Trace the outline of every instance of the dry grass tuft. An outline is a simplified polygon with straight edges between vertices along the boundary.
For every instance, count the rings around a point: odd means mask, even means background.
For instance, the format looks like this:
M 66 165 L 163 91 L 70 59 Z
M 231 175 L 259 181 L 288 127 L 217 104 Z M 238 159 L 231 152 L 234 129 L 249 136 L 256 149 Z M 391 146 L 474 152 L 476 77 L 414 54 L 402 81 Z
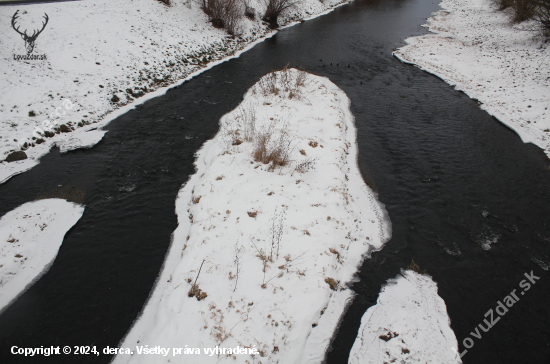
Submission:
M 325 278 L 325 281 L 329 286 L 331 290 L 336 291 L 338 286 L 338 284 L 333 278 L 327 277 L 329 278 Z
M 206 292 L 205 292 L 200 289 L 198 284 L 193 284 L 191 287 L 191 288 L 188 293 L 188 296 L 191 297 L 196 297 L 199 302 L 208 296 Z

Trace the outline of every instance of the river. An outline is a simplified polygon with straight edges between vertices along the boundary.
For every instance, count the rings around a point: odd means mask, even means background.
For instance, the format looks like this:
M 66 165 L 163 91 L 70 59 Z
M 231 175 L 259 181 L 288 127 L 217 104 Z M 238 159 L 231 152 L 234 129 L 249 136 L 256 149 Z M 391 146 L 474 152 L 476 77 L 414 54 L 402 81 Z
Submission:
M 156 279 L 177 223 L 173 205 L 180 187 L 194 171 L 194 152 L 216 133 L 220 116 L 237 106 L 246 90 L 264 74 L 288 63 L 312 73 L 328 77 L 349 95 L 358 131 L 361 170 L 368 183 L 375 188 L 391 219 L 393 236 L 386 246 L 365 262 L 353 287 L 357 294 L 340 327 L 327 358 L 327 363 L 345 363 L 363 314 L 375 302 L 382 285 L 413 260 L 438 282 L 440 296 L 445 300 L 452 326 L 463 351 L 462 341 L 485 319 L 484 314 L 520 284 L 524 273 L 533 271 L 540 279 L 503 318 L 470 349 L 463 359 L 464 363 L 544 363 L 550 358 L 549 333 L 549 273 L 541 268 L 550 261 L 548 217 L 550 213 L 550 163 L 537 147 L 522 143 L 518 136 L 479 108 L 475 102 L 437 78 L 392 57 L 392 50 L 404 44 L 405 37 L 426 33 L 420 26 L 432 11 L 438 10 L 437 2 L 428 0 L 355 1 L 326 15 L 283 30 L 240 56 L 212 69 L 111 122 L 105 138 L 93 148 L 61 154 L 56 149 L 41 159 L 40 165 L 0 185 L 0 215 L 60 185 L 86 190 L 84 217 L 67 233 L 53 267 L 0 316 L 0 363 L 109 363 L 111 356 L 36 357 L 31 360 L 9 354 L 11 345 L 22 347 L 90 345 L 116 347 L 141 310 Z

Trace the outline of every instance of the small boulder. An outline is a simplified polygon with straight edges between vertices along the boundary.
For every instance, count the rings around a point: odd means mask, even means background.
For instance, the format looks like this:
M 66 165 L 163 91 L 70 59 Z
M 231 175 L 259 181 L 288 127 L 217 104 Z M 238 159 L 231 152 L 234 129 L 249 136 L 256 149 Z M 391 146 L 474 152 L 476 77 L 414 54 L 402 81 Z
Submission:
M 27 156 L 25 152 L 23 151 L 16 151 L 9 154 L 6 159 L 7 162 L 12 162 L 27 159 Z

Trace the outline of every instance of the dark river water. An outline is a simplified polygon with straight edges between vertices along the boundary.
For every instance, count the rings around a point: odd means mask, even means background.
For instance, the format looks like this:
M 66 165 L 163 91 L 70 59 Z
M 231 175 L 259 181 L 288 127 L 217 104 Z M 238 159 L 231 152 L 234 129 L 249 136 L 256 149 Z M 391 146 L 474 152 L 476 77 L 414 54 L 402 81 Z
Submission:
M 376 189 L 389 214 L 394 235 L 384 248 L 365 262 L 353 287 L 358 294 L 345 316 L 327 358 L 327 363 L 346 363 L 364 312 L 375 303 L 382 285 L 413 260 L 437 281 L 440 296 L 445 300 L 452 327 L 460 344 L 485 319 L 484 314 L 512 291 L 531 270 L 540 280 L 480 339 L 473 338 L 474 345 L 463 358 L 464 363 L 548 363 L 550 359 L 550 274 L 541 268 L 550 261 L 550 177 L 549 162 L 538 148 L 521 142 L 518 136 L 479 108 L 475 102 L 437 78 L 392 57 L 392 50 L 404 44 L 404 38 L 426 32 L 420 26 L 437 7 L 437 1 L 415 0 L 356 1 L 322 17 L 285 29 L 236 59 L 226 62 L 111 122 L 104 140 L 91 149 L 60 154 L 56 149 L 42 159 L 40 165 L 0 186 L 0 216 L 58 185 L 72 186 L 86 191 L 84 216 L 67 234 L 52 268 L 0 316 L 0 363 L 109 363 L 111 356 L 63 356 L 26 358 L 9 354 L 12 345 L 23 347 L 91 345 L 117 347 L 143 306 L 159 272 L 177 222 L 173 207 L 178 190 L 194 171 L 193 163 L 196 150 L 216 133 L 220 116 L 237 106 L 246 90 L 268 71 L 289 64 L 329 78 L 349 95 L 357 125 L 361 168 L 366 180 Z M 482 247 L 494 241 L 488 251 Z

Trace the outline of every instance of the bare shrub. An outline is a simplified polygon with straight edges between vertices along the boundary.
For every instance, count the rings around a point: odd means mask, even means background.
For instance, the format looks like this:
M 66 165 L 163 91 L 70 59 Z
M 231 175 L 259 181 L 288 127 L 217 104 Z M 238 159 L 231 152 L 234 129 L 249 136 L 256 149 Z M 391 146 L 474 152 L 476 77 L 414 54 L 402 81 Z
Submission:
M 225 28 L 229 34 L 236 35 L 238 31 L 238 28 L 243 12 L 242 0 L 202 0 L 202 10 L 209 16 L 214 27 L 219 28 Z
M 307 73 L 301 70 L 290 68 L 289 69 L 287 64 L 283 69 L 269 73 L 260 79 L 257 86 L 257 91 L 264 96 L 267 96 L 271 94 L 283 96 L 290 98 L 299 97 L 299 89 L 305 86 L 305 81 L 307 77 Z
M 275 251 L 277 260 L 279 256 L 280 243 L 282 239 L 284 227 L 284 222 L 286 219 L 286 210 L 282 209 L 284 210 L 278 212 L 276 207 L 273 217 L 270 219 L 271 225 L 269 231 L 271 239 L 271 246 L 270 259 L 273 260 L 273 255 Z
M 171 0 L 155 0 L 169 7 L 171 6 Z
M 543 34 L 550 40 L 550 0 L 539 0 L 535 15 L 535 19 L 538 21 L 541 26 Z
M 314 170 L 316 166 L 317 159 L 315 158 L 308 158 L 304 160 L 295 165 L 295 171 L 299 172 L 300 173 L 305 173 L 309 171 L 310 170 Z
M 499 9 L 502 10 L 504 10 L 514 5 L 514 0 L 497 0 L 497 4 L 499 5 Z
M 516 22 L 521 22 L 526 20 L 533 19 L 537 8 L 538 2 L 537 0 L 513 0 L 514 19 L 512 19 Z
M 249 104 L 239 106 L 236 113 L 237 114 L 236 119 L 240 119 L 241 123 L 241 127 L 243 131 L 243 137 L 244 141 L 249 142 L 253 142 L 256 131 L 256 111 L 254 105 L 247 103 Z
M 272 164 L 272 170 L 277 166 L 286 166 L 291 160 L 291 156 L 295 148 L 294 141 L 294 137 L 288 134 L 286 131 L 288 125 L 285 121 L 279 128 L 276 128 L 277 121 L 274 121 L 261 130 L 257 130 L 254 141 L 253 157 L 255 161 L 264 163 L 265 164 Z
M 254 19 L 255 21 L 255 9 L 250 6 L 248 2 L 249 1 L 245 1 L 245 10 L 244 15 L 249 19 L 253 21 Z
M 262 19 L 263 20 L 269 23 L 271 28 L 278 28 L 278 18 L 281 13 L 286 9 L 294 5 L 294 2 L 291 0 L 264 0 L 266 5 L 266 10 Z

